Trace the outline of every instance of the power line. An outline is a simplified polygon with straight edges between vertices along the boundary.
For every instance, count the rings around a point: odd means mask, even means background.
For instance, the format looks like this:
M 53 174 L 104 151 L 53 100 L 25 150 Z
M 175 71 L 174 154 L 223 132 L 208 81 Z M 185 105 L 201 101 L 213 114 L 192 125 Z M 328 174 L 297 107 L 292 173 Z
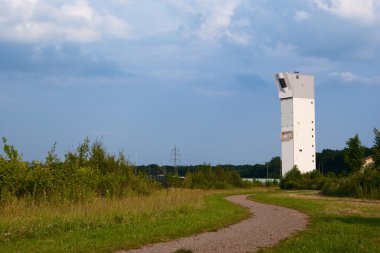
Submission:
M 175 171 L 176 176 L 178 177 L 178 162 L 182 161 L 181 160 L 180 157 L 179 150 L 175 145 L 173 150 L 172 148 L 171 155 L 171 160 L 169 161 L 173 161 L 174 165 Z

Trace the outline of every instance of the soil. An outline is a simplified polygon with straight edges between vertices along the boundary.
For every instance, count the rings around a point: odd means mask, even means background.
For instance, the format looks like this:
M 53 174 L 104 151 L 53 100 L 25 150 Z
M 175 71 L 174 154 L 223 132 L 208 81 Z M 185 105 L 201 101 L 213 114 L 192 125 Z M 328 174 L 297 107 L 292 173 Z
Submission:
M 236 195 L 225 198 L 232 202 L 248 208 L 251 213 L 251 217 L 237 224 L 212 232 L 207 232 L 167 242 L 148 245 L 141 248 L 128 251 L 119 251 L 119 253 L 172 253 L 179 249 L 188 249 L 195 253 L 237 253 L 254 252 L 261 248 L 273 246 L 282 240 L 306 228 L 308 223 L 308 217 L 304 214 L 292 209 L 254 202 L 247 199 L 247 195 Z

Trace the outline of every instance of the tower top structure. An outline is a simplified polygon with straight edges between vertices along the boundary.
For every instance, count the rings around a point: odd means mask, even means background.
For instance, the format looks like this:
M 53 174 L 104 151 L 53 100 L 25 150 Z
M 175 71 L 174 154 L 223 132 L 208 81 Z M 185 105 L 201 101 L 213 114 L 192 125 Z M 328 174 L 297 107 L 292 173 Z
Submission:
M 314 89 L 314 76 L 305 74 L 301 74 L 298 72 L 280 72 L 275 75 L 275 82 L 279 91 L 279 98 L 284 99 L 293 97 L 296 98 L 306 98 L 313 99 L 315 98 Z

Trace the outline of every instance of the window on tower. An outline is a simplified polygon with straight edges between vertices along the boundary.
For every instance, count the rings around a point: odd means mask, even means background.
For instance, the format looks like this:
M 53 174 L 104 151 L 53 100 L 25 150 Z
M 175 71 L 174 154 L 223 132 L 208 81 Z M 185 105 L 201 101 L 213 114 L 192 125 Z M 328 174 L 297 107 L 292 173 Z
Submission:
M 284 141 L 289 141 L 293 139 L 293 131 L 286 131 L 282 132 L 281 136 L 281 140 Z
M 279 78 L 279 81 L 281 88 L 286 88 L 287 86 L 285 82 L 284 78 Z

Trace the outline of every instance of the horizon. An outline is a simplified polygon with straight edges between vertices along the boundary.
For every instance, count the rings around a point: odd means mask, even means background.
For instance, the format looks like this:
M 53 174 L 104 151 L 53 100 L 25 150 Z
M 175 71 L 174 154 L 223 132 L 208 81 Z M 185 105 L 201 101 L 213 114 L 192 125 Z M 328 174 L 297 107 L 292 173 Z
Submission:
M 131 157 L 126 157 L 127 161 L 131 163 L 132 165 L 137 167 L 139 166 L 143 166 L 148 167 L 146 166 L 156 165 L 161 167 L 163 166 L 172 167 L 177 167 L 200 166 L 204 165 L 217 166 L 219 165 L 224 166 L 251 166 L 260 165 L 265 166 L 268 162 L 269 164 L 270 160 L 277 157 L 281 159 L 281 155 L 277 155 L 279 156 L 274 156 L 269 159 L 266 161 L 255 163 L 236 164 L 230 163 L 209 163 L 205 161 L 201 163 L 191 164 L 185 164 L 179 163 L 175 166 L 175 165 L 170 163 L 162 164 L 154 163 L 142 164 L 138 164 L 134 163 L 132 159 L 129 158 Z M 343 150 L 347 147 L 343 147 L 342 149 L 332 149 L 326 148 L 321 150 L 320 152 L 316 151 L 316 154 L 321 153 L 325 150 L 340 151 L 345 151 Z M 44 159 L 40 160 L 24 160 L 25 162 L 32 163 L 35 161 L 39 162 L 43 162 Z M 371 149 L 373 147 L 371 146 L 367 146 L 363 145 L 363 147 L 367 149 Z M 64 155 L 63 157 L 58 155 L 59 159 L 64 162 Z M 90 144 L 91 144 L 95 141 L 99 141 L 97 140 L 90 140 Z M 7 139 L 7 143 L 8 145 L 12 145 L 14 144 L 8 142 L 8 140 Z M 77 150 L 73 148 L 67 151 L 72 151 Z M 116 155 L 116 153 L 109 153 L 112 155 Z M 19 151 L 16 146 L 15 149 Z M 0 154 L 4 152 L 2 151 L 1 150 Z M 107 150 L 107 148 L 105 145 L 105 149 Z M 22 152 L 20 155 L 23 156 Z M 122 154 L 126 155 L 125 153 Z

